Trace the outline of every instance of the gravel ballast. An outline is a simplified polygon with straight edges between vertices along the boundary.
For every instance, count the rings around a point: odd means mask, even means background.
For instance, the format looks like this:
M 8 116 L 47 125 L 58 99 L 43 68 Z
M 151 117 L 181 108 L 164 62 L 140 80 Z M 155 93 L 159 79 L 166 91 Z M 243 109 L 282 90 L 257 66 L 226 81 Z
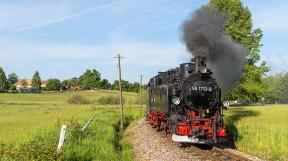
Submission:
M 171 144 L 170 138 L 164 137 L 160 134 L 165 132 L 158 132 L 147 123 L 145 118 L 142 118 L 131 126 L 128 127 L 125 132 L 125 135 L 131 137 L 131 142 L 132 146 L 133 156 L 136 161 L 193 161 L 202 161 L 207 159 L 200 155 L 186 149 L 181 148 L 179 143 L 175 143 Z M 261 159 L 252 156 L 233 149 L 227 149 L 226 150 L 245 157 L 250 160 L 261 161 Z

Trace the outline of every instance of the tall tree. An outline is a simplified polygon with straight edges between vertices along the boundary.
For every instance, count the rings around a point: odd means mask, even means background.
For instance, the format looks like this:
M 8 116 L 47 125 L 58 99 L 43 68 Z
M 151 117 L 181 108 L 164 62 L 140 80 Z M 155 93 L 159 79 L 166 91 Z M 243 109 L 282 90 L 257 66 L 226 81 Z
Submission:
M 281 96 L 281 90 L 280 85 L 283 79 L 283 75 L 281 74 L 276 74 L 275 76 L 271 76 L 264 78 L 264 83 L 266 83 L 268 87 L 267 91 L 266 89 L 265 98 L 267 103 L 276 103 L 276 104 L 280 102 Z
M 284 74 L 277 74 L 273 76 L 266 77 L 263 81 L 267 84 L 268 88 L 265 94 L 266 102 L 269 103 L 288 103 L 288 73 Z
M 14 73 L 12 73 L 8 75 L 7 82 L 7 88 L 9 89 L 11 85 L 15 84 L 18 80 L 18 76 Z
M 65 80 L 61 82 L 61 86 L 65 86 L 68 87 L 69 85 L 69 80 Z
M 107 79 L 103 79 L 102 81 L 101 79 L 100 88 L 103 89 L 110 89 L 111 87 L 111 85 Z
M 91 72 L 91 70 L 87 69 L 84 74 L 79 77 L 79 85 L 80 85 L 82 89 L 88 90 L 96 88 L 99 88 L 101 83 L 101 74 L 95 69 L 94 68 Z
M 129 81 L 123 80 L 121 80 L 122 90 L 126 92 L 135 92 L 134 85 L 133 83 L 129 83 Z M 112 86 L 111 84 L 111 89 L 118 90 L 119 90 L 119 81 L 117 80 L 115 80 L 113 84 Z
M 260 48 L 262 45 L 260 42 L 263 35 L 260 28 L 253 29 L 251 14 L 248 8 L 243 6 L 240 0 L 210 0 L 208 7 L 211 9 L 215 9 L 220 11 L 226 18 L 224 29 L 224 32 L 228 34 L 234 41 L 240 44 L 246 48 L 250 54 L 247 58 L 239 80 L 239 84 L 232 92 L 228 93 L 226 97 L 228 97 L 231 99 L 239 99 L 245 101 L 257 101 L 263 96 L 266 89 L 267 88 L 265 84 L 262 79 L 269 70 L 267 66 L 265 61 L 260 62 Z
M 113 84 L 113 89 L 115 90 L 119 90 L 119 81 L 117 80 L 115 80 Z
M 36 71 L 33 76 L 32 79 L 32 87 L 40 89 L 41 87 L 41 80 L 40 75 L 38 71 Z
M 138 93 L 140 89 L 140 83 L 136 82 L 134 82 L 133 85 L 134 89 L 133 87 L 133 92 L 134 92 Z
M 61 86 L 61 81 L 57 79 L 48 79 L 46 87 L 47 92 L 48 91 L 59 91 Z
M 2 67 L 0 67 L 0 91 L 1 91 L 5 90 L 6 84 L 6 76 L 4 71 Z
M 280 97 L 280 102 L 283 103 L 288 103 L 288 75 L 287 73 L 282 77 L 279 87 L 281 92 Z
M 122 87 L 123 91 L 124 91 L 128 92 L 129 90 L 129 81 L 122 80 Z
M 74 77 L 72 78 L 68 81 L 68 88 L 71 89 L 75 89 L 78 85 L 79 87 L 79 83 L 78 78 Z

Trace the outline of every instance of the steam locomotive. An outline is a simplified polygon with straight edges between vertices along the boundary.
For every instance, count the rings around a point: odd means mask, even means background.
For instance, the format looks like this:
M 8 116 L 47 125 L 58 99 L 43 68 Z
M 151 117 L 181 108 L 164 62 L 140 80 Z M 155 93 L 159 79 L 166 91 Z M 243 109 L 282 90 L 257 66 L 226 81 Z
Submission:
M 221 101 L 221 90 L 213 77 L 211 70 L 207 69 L 206 66 L 207 58 L 205 57 L 197 56 L 188 63 L 184 63 L 174 69 L 171 69 L 165 72 L 159 72 L 159 74 L 151 79 L 148 84 L 148 94 L 147 119 L 151 126 L 155 127 L 159 131 L 163 131 L 172 134 L 172 140 L 176 142 L 202 144 L 213 144 L 223 142 L 226 140 L 226 136 L 225 127 L 223 119 L 223 109 L 226 109 L 229 105 L 229 101 Z

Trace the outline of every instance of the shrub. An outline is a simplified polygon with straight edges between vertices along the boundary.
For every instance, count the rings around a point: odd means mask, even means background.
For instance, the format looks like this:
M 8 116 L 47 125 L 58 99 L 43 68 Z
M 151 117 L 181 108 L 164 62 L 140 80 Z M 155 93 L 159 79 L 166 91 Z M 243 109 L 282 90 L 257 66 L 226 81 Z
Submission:
M 10 91 L 15 90 L 16 90 L 16 86 L 14 84 L 10 86 L 9 90 L 12 90 Z
M 101 104 L 109 105 L 120 104 L 120 100 L 118 96 L 113 96 L 109 95 L 107 96 L 103 96 L 98 99 L 98 103 Z M 123 97 L 123 99 L 123 104 L 125 101 Z
M 16 90 L 8 90 L 8 93 L 18 93 L 18 91 Z
M 59 91 L 61 86 L 61 84 L 60 80 L 56 79 L 48 79 L 46 87 L 47 92 L 48 91 Z
M 58 161 L 62 160 L 63 156 L 63 152 L 57 153 L 55 146 L 56 147 L 57 146 L 58 136 L 51 132 L 41 135 L 37 135 L 31 140 L 20 145 L 15 147 L 7 145 L 1 144 L 0 145 L 0 160 L 37 160 Z
M 75 95 L 71 97 L 66 101 L 70 104 L 90 104 L 91 103 L 88 99 L 83 96 L 79 95 Z

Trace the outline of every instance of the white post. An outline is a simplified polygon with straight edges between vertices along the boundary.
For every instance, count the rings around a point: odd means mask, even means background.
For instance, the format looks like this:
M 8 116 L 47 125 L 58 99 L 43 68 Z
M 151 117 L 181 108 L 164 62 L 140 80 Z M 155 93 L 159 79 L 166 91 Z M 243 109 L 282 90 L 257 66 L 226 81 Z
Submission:
M 67 125 L 62 125 L 60 132 L 59 143 L 58 142 L 57 152 L 59 152 L 63 146 L 65 141 L 65 135 L 67 127 Z
M 89 120 L 83 127 L 81 130 L 82 133 L 89 125 L 92 121 L 93 119 L 93 115 Z

